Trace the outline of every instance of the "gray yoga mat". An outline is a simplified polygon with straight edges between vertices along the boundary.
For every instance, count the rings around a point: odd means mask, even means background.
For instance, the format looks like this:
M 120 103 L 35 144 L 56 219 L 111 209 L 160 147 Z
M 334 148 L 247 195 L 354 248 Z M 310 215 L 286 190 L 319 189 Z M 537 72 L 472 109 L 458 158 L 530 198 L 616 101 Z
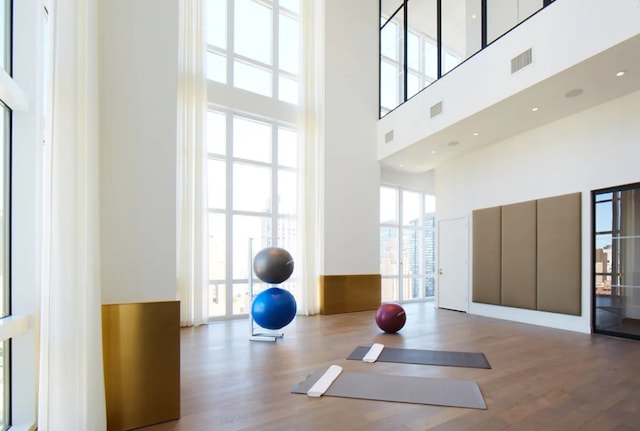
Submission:
M 435 365 L 450 366 L 491 369 L 491 368 L 484 354 L 475 352 L 466 352 L 444 351 L 410 349 L 387 347 L 385 346 L 376 361 L 383 362 L 389 362 L 428 365 Z M 346 359 L 353 360 L 362 360 L 372 346 L 358 346 Z
M 477 383 L 473 380 L 400 376 L 378 374 L 347 372 L 343 371 L 324 394 L 326 396 L 395 402 L 481 409 L 487 409 L 486 405 Z M 322 377 L 326 369 L 314 371 L 290 391 L 296 394 L 306 394 L 316 381 Z

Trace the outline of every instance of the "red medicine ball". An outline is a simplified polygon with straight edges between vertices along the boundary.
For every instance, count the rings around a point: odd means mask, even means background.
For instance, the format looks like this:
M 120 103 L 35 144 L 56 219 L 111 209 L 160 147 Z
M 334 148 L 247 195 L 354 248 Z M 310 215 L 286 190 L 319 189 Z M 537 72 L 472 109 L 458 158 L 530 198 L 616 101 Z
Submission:
M 390 302 L 388 303 L 382 303 L 378 308 L 376 312 L 375 319 L 377 324 L 380 329 L 388 333 L 394 333 L 402 329 L 406 321 L 406 312 L 400 304 Z

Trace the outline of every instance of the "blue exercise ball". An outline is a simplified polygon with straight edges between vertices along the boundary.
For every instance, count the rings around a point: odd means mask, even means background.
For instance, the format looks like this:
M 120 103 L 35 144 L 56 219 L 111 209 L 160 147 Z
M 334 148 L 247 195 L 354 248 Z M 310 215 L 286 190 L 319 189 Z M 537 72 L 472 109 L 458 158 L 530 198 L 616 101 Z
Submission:
M 259 279 L 266 283 L 273 284 L 278 284 L 287 280 L 292 274 L 294 267 L 294 262 L 290 253 L 285 249 L 278 247 L 267 247 L 257 253 L 253 262 L 253 268 L 256 275 Z
M 286 290 L 276 287 L 271 287 L 257 294 L 252 302 L 251 313 L 254 321 L 263 328 L 274 330 L 279 329 L 287 325 L 294 319 L 297 308 L 295 299 L 291 293 Z

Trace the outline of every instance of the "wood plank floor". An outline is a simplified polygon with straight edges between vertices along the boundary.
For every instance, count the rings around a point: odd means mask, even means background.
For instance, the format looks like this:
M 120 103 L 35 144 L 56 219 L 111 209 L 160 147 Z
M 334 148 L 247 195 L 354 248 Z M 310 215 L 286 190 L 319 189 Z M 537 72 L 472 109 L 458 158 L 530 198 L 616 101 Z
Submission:
M 597 335 L 589 335 L 499 320 L 434 308 L 432 303 L 405 305 L 407 324 L 398 334 L 383 334 L 375 324 L 373 311 L 323 316 L 298 317 L 284 329 L 285 337 L 275 342 L 249 341 L 249 320 L 222 322 L 181 330 L 181 419 L 144 428 L 144 431 L 271 430 L 526 430 L 620 430 L 640 430 L 640 342 Z M 302 381 L 310 371 L 327 367 L 332 364 L 341 365 L 345 370 L 397 375 L 475 379 L 489 408 L 485 410 L 420 405 L 331 397 L 314 398 L 290 393 L 291 388 Z M 389 346 L 423 349 L 483 352 L 493 368 L 481 369 L 384 363 L 367 364 L 344 359 L 359 345 L 368 345 L 376 342 Z

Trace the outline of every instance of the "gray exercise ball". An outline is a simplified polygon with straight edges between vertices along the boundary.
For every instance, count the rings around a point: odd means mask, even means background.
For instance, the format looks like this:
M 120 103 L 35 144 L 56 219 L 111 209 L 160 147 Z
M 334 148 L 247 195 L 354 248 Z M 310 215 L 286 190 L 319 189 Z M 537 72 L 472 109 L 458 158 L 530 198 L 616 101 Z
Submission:
M 255 255 L 253 263 L 253 268 L 256 275 L 259 279 L 266 283 L 275 284 L 281 283 L 287 280 L 292 274 L 294 267 L 293 259 L 290 253 L 284 249 L 279 247 L 266 247 Z

